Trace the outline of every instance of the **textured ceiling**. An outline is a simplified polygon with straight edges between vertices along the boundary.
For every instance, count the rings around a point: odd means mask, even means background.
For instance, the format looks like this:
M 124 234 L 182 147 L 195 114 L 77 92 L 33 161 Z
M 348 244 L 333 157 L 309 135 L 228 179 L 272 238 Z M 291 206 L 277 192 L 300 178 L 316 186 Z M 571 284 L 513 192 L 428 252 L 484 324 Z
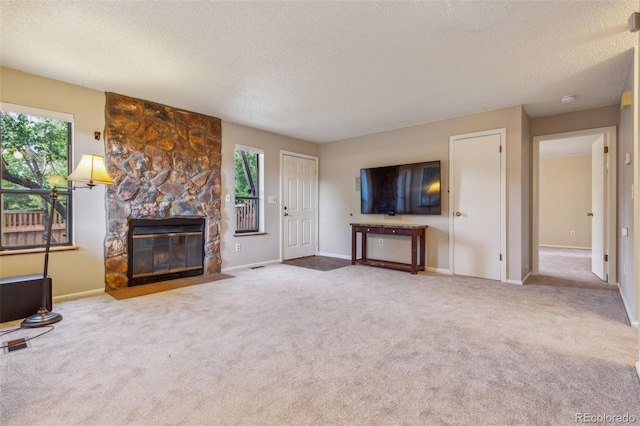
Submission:
M 333 141 L 482 111 L 522 104 L 531 117 L 553 114 L 618 103 L 637 36 L 628 31 L 627 18 L 638 9 L 639 1 L 375 2 L 49 1 L 0 1 L 0 63 L 4 66 L 104 91 L 110 91 L 216 116 L 222 119 L 315 142 Z M 566 104 L 558 101 L 562 95 L 576 94 L 576 102 Z

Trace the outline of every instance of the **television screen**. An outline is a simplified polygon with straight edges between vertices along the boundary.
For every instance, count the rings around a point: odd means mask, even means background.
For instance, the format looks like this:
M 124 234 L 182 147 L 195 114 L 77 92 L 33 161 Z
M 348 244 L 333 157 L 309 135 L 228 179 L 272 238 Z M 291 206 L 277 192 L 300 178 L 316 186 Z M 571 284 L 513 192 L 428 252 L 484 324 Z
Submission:
M 427 162 L 362 169 L 360 173 L 361 195 L 361 214 L 386 214 L 390 215 L 403 214 L 441 215 L 440 161 Z

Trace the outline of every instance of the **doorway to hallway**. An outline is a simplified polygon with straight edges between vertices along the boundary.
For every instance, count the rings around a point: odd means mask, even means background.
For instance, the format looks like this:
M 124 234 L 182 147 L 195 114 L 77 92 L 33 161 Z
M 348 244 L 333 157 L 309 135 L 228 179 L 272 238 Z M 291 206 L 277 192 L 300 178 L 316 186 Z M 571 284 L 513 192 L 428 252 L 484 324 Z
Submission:
M 616 284 L 616 230 L 615 226 L 616 210 L 616 127 L 603 128 L 535 137 L 533 143 L 532 254 L 532 276 L 543 274 L 544 261 L 549 258 L 542 255 L 543 245 L 551 248 L 582 249 L 589 254 L 591 261 L 590 272 L 602 281 Z M 548 165 L 554 162 L 559 162 L 554 167 Z M 571 179 L 574 186 L 568 185 Z

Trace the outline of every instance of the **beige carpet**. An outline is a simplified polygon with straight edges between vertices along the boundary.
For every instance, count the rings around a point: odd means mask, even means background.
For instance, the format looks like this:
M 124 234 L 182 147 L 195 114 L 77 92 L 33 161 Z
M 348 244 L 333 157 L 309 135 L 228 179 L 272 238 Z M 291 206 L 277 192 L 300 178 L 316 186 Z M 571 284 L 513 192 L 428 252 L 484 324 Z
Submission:
M 119 301 L 105 295 L 60 303 L 53 307 L 65 317 L 52 332 L 33 340 L 30 348 L 0 355 L 0 425 L 373 425 L 506 424 L 573 425 L 580 414 L 631 415 L 640 423 L 640 382 L 634 368 L 638 355 L 637 331 L 628 325 L 619 295 L 613 291 L 537 285 L 517 286 L 483 280 L 426 274 L 418 275 L 359 265 L 325 272 L 279 264 L 234 272 L 235 278 Z

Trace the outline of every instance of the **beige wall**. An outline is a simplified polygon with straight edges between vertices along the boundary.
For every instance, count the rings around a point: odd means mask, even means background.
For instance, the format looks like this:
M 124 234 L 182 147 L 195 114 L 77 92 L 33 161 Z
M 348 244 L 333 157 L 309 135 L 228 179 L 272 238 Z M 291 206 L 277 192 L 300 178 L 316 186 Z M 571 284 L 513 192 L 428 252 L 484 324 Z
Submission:
M 280 151 L 285 151 L 317 157 L 318 153 L 318 144 L 279 135 L 232 123 L 223 121 L 222 126 L 222 245 L 222 267 L 223 271 L 243 266 L 260 264 L 280 260 L 281 223 L 280 190 Z M 234 207 L 233 199 L 234 189 L 234 150 L 236 144 L 264 149 L 265 158 L 264 167 L 265 183 L 264 187 L 265 207 L 265 235 L 235 236 Z M 265 201 L 270 196 L 277 196 L 277 203 L 271 205 Z M 236 243 L 241 243 L 241 251 L 236 253 L 235 248 Z M 225 202 L 226 195 L 230 195 L 232 202 Z
M 507 149 L 508 253 L 507 276 L 509 280 L 520 281 L 523 277 L 523 272 L 528 266 L 528 254 L 523 256 L 523 246 L 529 245 L 529 226 L 526 214 L 521 210 L 528 205 L 527 196 L 530 183 L 528 169 L 523 172 L 523 157 L 528 151 L 528 138 L 523 138 L 523 109 L 519 106 L 486 112 L 390 131 L 320 145 L 320 251 L 325 254 L 350 258 L 351 244 L 350 222 L 377 222 L 427 224 L 427 266 L 432 269 L 449 271 L 449 238 L 448 196 L 447 192 L 449 167 L 448 158 L 450 136 L 506 127 Z M 380 215 L 360 215 L 360 195 L 356 188 L 356 181 L 360 168 L 440 159 L 442 168 L 443 207 L 441 216 L 404 215 L 392 217 Z M 388 260 L 406 261 L 409 251 L 407 240 L 386 238 L 383 247 L 371 245 L 371 257 L 379 256 Z
M 619 118 L 619 104 L 574 112 L 535 118 L 531 119 L 531 137 L 583 130 L 613 126 L 617 126 Z
M 73 150 L 74 166 L 82 154 L 95 153 L 104 155 L 104 141 L 95 141 L 93 132 L 97 130 L 102 132 L 104 128 L 104 110 L 105 98 L 104 93 L 5 68 L 0 68 L 0 101 L 36 108 L 68 113 L 74 115 L 74 131 Z M 74 220 L 74 242 L 80 249 L 73 251 L 55 252 L 50 255 L 49 272 L 53 279 L 53 295 L 57 296 L 78 293 L 104 290 L 104 259 L 103 242 L 105 235 L 105 189 L 100 185 L 91 190 L 85 189 L 75 191 L 73 208 Z M 0 256 L 0 277 L 41 273 L 43 268 L 43 254 L 35 254 Z
M 591 249 L 591 221 L 587 214 L 591 209 L 591 155 L 581 155 L 540 159 L 539 206 L 539 245 L 585 248 Z M 575 232 L 575 236 L 571 236 L 571 231 Z

